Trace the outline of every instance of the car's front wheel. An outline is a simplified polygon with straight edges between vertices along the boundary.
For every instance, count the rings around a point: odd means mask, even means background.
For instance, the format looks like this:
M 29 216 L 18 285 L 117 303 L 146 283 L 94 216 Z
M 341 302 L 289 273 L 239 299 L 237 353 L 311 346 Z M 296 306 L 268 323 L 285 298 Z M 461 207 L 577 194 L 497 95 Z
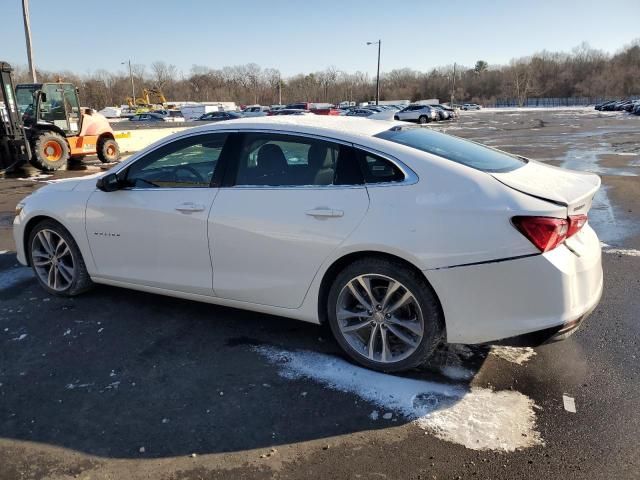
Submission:
M 38 281 L 47 292 L 62 296 L 73 296 L 83 292 L 93 285 L 88 273 L 80 251 L 71 234 L 60 224 L 52 220 L 44 220 L 34 227 L 29 236 L 29 260 Z
M 338 343 L 353 360 L 368 368 L 386 372 L 395 372 L 411 369 L 427 362 L 442 339 L 443 321 L 440 305 L 434 293 L 423 278 L 416 272 L 395 261 L 372 258 L 357 261 L 347 267 L 338 275 L 331 288 L 328 297 L 328 317 L 331 329 Z

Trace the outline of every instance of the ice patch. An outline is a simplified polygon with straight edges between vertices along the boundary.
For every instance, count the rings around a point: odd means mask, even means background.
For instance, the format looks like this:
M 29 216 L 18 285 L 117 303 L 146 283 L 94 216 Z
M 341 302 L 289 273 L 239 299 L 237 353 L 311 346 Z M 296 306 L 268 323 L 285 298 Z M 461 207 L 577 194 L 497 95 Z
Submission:
M 528 397 L 516 391 L 495 391 L 484 388 L 466 388 L 460 385 L 451 385 L 383 374 L 355 366 L 341 359 L 323 354 L 305 351 L 292 352 L 261 346 L 253 349 L 279 368 L 280 377 L 291 379 L 309 378 L 337 391 L 355 394 L 387 412 L 392 411 L 405 417 L 442 440 L 460 444 L 475 450 L 492 450 L 509 451 L 544 444 L 535 428 L 534 402 Z
M 7 250 L 0 250 L 0 255 L 3 255 L 9 253 L 9 251 Z
M 20 335 L 19 336 L 12 339 L 14 341 L 20 341 L 24 340 L 27 336 L 28 335 L 24 333 Z
M 520 365 L 524 364 L 537 354 L 532 347 L 522 347 L 495 346 L 490 349 L 490 354 L 494 355 L 507 361 Z
M 471 370 L 460 366 L 450 365 L 446 365 L 440 368 L 440 372 L 445 376 L 451 379 L 456 380 L 467 380 L 472 379 L 475 373 Z
M 3 290 L 8 289 L 24 281 L 35 277 L 31 269 L 26 267 L 21 267 L 19 268 L 13 268 L 8 270 L 0 271 L 0 291 Z
M 614 254 L 628 256 L 640 256 L 640 250 L 632 249 L 615 248 L 605 243 L 602 243 L 602 252 L 609 254 Z

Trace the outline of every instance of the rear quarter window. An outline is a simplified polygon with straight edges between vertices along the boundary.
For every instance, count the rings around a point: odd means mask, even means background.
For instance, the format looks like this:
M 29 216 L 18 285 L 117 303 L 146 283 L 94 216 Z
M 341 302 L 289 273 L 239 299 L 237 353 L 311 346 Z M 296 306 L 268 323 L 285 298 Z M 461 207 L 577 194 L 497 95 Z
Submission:
M 446 159 L 475 169 L 487 172 L 506 172 L 520 168 L 528 162 L 524 159 L 504 152 L 498 151 L 468 140 L 434 131 L 428 128 L 420 127 L 403 128 L 399 129 L 393 129 L 377 134 L 376 137 L 439 156 Z

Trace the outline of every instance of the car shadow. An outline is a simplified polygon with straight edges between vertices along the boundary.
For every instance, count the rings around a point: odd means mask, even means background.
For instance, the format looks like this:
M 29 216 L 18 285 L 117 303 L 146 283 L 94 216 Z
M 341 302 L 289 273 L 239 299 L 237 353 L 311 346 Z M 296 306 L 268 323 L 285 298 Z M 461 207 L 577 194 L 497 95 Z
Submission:
M 392 427 L 411 420 L 395 413 L 392 419 L 372 419 L 371 412 L 380 408 L 354 394 L 331 389 L 308 378 L 284 378 L 277 365 L 268 361 L 255 349 L 262 347 L 292 351 L 305 351 L 343 358 L 342 354 L 325 327 L 277 317 L 99 285 L 91 291 L 74 299 L 48 296 L 24 267 L 15 267 L 15 255 L 0 255 L 0 369 L 0 434 L 1 438 L 44 443 L 108 458 L 153 458 L 249 450 Z M 433 366 L 405 373 L 401 377 L 469 389 L 472 378 L 486 358 L 486 350 L 454 347 L 439 349 Z M 465 369 L 468 378 L 445 374 L 451 367 Z

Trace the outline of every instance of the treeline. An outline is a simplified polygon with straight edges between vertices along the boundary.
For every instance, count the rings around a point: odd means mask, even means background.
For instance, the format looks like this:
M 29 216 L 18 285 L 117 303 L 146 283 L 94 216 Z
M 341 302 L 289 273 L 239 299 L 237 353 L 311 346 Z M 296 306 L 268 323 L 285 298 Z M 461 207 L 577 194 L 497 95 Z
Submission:
M 528 57 L 514 59 L 507 65 L 492 66 L 480 59 L 473 67 L 451 66 L 436 68 L 428 72 L 420 72 L 407 68 L 381 73 L 381 99 L 406 99 L 414 101 L 419 99 L 438 98 L 442 101 L 449 100 L 453 91 L 456 102 L 474 102 L 491 105 L 499 98 L 514 98 L 522 105 L 530 97 L 625 97 L 640 94 L 640 38 L 613 55 L 591 48 L 585 43 L 567 53 L 540 52 Z M 254 63 L 217 69 L 204 66 L 193 66 L 188 74 L 178 71 L 175 66 L 159 61 L 148 66 L 136 64 L 132 66 L 136 95 L 140 94 L 143 88 L 160 88 L 171 101 L 234 101 L 239 104 L 270 104 L 300 101 L 332 102 L 373 100 L 375 96 L 375 77 L 363 72 L 349 73 L 330 67 L 322 71 L 283 78 L 277 69 L 260 67 Z M 38 71 L 38 81 L 54 81 L 61 78 L 80 86 L 82 104 L 99 109 L 105 106 L 124 104 L 127 97 L 131 96 L 131 83 L 128 71 L 115 73 L 99 69 L 90 75 L 80 75 L 66 71 L 54 72 Z M 30 82 L 26 68 L 19 67 L 15 73 L 16 82 Z

